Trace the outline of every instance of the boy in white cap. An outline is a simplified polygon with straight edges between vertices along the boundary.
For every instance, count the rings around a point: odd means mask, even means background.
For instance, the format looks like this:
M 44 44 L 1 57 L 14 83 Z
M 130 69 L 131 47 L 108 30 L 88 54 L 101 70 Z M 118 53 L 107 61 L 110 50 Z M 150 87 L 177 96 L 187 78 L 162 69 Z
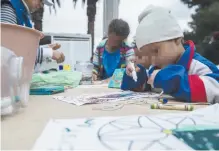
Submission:
M 171 95 L 177 99 L 184 100 L 188 102 L 200 102 L 219 103 L 219 69 L 211 62 L 197 53 L 195 51 L 195 44 L 191 41 L 187 41 L 184 47 L 182 43 L 183 33 L 179 26 L 177 22 L 174 18 L 169 11 L 161 7 L 149 6 L 139 15 L 139 25 L 136 32 L 136 44 L 139 50 L 143 56 L 147 56 L 148 60 L 152 66 L 149 70 L 149 74 L 145 78 L 146 82 L 155 88 L 159 88 L 163 89 L 164 93 Z M 130 76 L 133 70 L 129 64 L 126 69 L 126 74 Z M 143 74 L 145 73 L 145 68 L 143 72 L 143 70 L 138 68 L 136 70 Z M 128 83 L 127 81 L 123 81 L 123 83 Z

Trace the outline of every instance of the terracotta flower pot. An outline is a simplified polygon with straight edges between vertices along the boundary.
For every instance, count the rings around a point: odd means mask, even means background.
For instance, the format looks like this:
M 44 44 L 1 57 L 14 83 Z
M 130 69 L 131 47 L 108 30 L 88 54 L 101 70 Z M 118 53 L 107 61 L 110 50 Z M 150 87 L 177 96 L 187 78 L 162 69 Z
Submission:
M 34 69 L 35 62 L 37 53 L 37 47 L 38 49 L 40 39 L 43 38 L 43 34 L 40 32 L 36 30 L 16 25 L 1 23 L 1 46 L 2 46 L 9 49 L 14 52 L 17 56 L 18 57 L 23 57 L 22 74 L 20 86 L 21 86 L 21 101 L 24 102 L 28 102 L 29 96 L 29 89 L 30 83 Z M 8 75 L 3 75 L 4 73 L 2 70 L 1 74 L 2 78 Z M 1 83 L 2 89 L 4 87 Z M 5 79 L 0 79 L 3 80 Z

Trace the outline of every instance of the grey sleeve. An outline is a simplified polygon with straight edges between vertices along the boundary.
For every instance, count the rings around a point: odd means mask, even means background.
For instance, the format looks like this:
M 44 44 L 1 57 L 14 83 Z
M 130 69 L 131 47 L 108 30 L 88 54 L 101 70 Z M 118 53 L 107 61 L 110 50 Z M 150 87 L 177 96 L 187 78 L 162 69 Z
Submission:
M 17 24 L 17 19 L 15 11 L 10 4 L 3 4 L 1 7 L 1 22 L 4 23 Z

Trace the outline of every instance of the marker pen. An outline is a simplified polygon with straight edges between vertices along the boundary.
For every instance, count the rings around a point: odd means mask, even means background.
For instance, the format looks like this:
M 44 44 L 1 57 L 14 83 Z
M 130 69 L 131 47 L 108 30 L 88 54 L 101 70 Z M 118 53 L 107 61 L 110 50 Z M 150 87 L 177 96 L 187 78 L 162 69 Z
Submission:
M 137 82 L 137 72 L 136 74 L 135 66 L 133 62 L 130 62 L 131 65 L 133 69 L 132 73 L 132 77 L 135 82 Z

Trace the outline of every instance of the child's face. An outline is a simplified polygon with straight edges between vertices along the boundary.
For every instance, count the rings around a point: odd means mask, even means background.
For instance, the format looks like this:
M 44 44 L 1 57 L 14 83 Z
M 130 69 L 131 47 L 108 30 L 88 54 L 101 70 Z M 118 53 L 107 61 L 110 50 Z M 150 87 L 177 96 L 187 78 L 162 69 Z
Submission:
M 184 50 L 184 49 L 181 43 L 181 39 L 176 39 L 178 40 L 172 40 L 161 42 L 154 43 L 143 46 L 140 50 L 141 54 L 142 54 L 142 58 L 146 59 L 145 62 L 150 63 L 148 64 L 156 66 L 159 68 L 163 68 L 168 65 L 171 64 L 175 64 L 180 57 Z
M 120 47 L 122 43 L 125 39 L 126 37 L 119 36 L 114 33 L 110 33 L 108 36 L 108 40 L 107 44 L 112 48 L 110 49 L 116 49 Z
M 136 48 L 134 49 L 135 53 L 135 60 L 137 64 L 140 64 L 147 68 L 151 67 L 150 66 L 150 64 L 147 58 L 149 58 L 147 56 L 143 56 L 142 53 L 143 52 L 141 52 Z

